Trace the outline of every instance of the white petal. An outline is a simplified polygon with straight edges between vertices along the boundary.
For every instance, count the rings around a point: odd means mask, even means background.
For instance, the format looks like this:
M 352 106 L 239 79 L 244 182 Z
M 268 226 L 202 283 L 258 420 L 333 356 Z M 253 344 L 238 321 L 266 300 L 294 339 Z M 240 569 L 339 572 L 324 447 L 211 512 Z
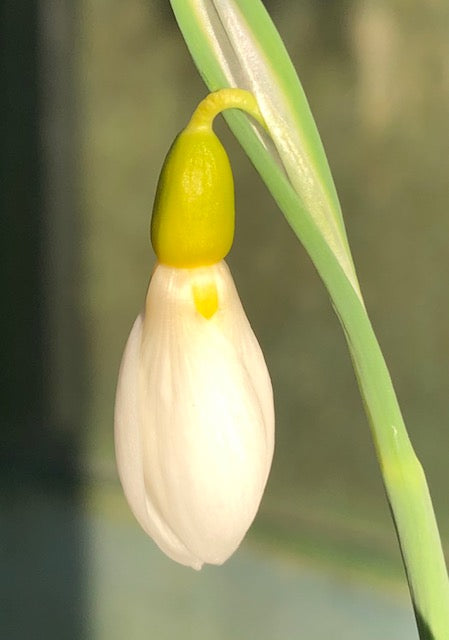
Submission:
M 116 448 L 120 477 L 129 502 L 140 524 L 168 555 L 179 562 L 198 568 L 205 562 L 220 564 L 230 556 L 239 544 L 257 512 L 271 464 L 274 442 L 274 417 L 271 385 L 262 353 L 244 312 L 227 266 L 223 263 L 198 269 L 179 269 L 158 265 L 153 275 L 147 296 L 145 310 L 136 320 L 125 351 L 118 383 L 116 407 Z M 204 318 L 195 308 L 192 287 L 205 281 L 216 283 L 219 308 L 210 319 Z

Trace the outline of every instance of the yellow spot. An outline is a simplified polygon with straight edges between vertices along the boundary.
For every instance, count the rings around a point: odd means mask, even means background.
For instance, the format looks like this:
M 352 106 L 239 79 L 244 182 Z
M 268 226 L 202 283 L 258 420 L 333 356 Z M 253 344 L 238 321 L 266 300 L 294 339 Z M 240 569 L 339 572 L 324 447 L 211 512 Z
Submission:
M 210 281 L 208 282 L 192 284 L 192 292 L 195 306 L 197 310 L 204 318 L 209 319 L 214 315 L 218 308 L 218 294 L 215 282 Z

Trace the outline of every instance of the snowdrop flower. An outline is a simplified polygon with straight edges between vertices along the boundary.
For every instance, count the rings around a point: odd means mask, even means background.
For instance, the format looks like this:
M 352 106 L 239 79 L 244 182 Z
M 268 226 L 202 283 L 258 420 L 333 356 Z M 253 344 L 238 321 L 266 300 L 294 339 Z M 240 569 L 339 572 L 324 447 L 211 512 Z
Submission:
M 269 473 L 274 448 L 274 414 L 271 383 L 262 353 L 243 309 L 230 272 L 223 259 L 231 247 L 234 229 L 233 179 L 226 153 L 212 130 L 212 118 L 224 108 L 236 106 L 247 109 L 251 94 L 237 90 L 224 90 L 211 95 L 201 103 L 188 126 L 177 138 L 166 159 L 159 182 L 152 219 L 152 241 L 158 260 L 151 279 L 144 307 L 134 324 L 123 355 L 117 390 L 115 413 L 116 456 L 121 483 L 133 513 L 145 531 L 170 558 L 199 570 L 203 563 L 221 564 L 235 551 L 255 517 Z

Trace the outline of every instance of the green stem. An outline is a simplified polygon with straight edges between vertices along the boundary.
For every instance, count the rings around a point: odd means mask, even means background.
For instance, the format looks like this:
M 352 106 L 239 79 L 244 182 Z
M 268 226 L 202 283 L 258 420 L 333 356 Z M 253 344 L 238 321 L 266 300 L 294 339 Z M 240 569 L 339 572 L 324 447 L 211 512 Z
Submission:
M 409 440 L 388 370 L 367 314 L 362 308 L 356 315 L 353 307 L 350 313 L 344 312 L 338 292 L 334 300 L 340 320 L 345 331 L 359 385 L 369 420 L 384 483 L 396 528 L 410 589 L 421 640 L 441 640 L 449 638 L 449 585 L 439 533 L 424 472 Z
M 400 545 L 421 640 L 449 640 L 449 582 L 439 533 L 428 488 L 423 470 L 410 442 L 387 367 L 363 303 L 341 268 L 337 260 L 308 215 L 297 215 L 297 203 L 285 191 L 277 199 L 295 233 L 308 251 L 330 294 L 336 311 L 345 332 L 360 389 L 369 421 L 381 471 Z

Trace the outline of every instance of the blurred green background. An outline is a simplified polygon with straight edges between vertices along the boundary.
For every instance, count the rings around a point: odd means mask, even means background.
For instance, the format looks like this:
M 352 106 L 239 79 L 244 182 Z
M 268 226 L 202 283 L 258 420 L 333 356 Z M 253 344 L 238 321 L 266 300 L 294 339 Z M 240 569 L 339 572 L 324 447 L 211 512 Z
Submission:
M 3 286 L 2 453 L 0 632 L 4 638 L 101 640 L 161 638 L 286 640 L 298 637 L 402 640 L 417 637 L 396 542 L 367 426 L 342 332 L 319 278 L 254 170 L 222 122 L 216 127 L 230 155 L 236 182 L 237 230 L 229 261 L 247 314 L 265 353 L 275 392 L 277 435 L 273 467 L 260 512 L 241 549 L 223 568 L 207 568 L 198 574 L 166 559 L 139 529 L 126 506 L 115 471 L 112 433 L 115 381 L 125 340 L 143 301 L 154 258 L 148 242 L 149 217 L 160 167 L 170 144 L 205 92 L 165 0 L 22 0 L 2 2 L 1 38 L 3 103 L 1 169 Z M 446 0 L 265 1 L 290 53 L 310 101 L 333 171 L 364 296 L 394 380 L 413 443 L 426 469 L 446 550 L 449 546 L 448 464 L 449 438 L 448 172 L 449 124 L 449 6 Z

